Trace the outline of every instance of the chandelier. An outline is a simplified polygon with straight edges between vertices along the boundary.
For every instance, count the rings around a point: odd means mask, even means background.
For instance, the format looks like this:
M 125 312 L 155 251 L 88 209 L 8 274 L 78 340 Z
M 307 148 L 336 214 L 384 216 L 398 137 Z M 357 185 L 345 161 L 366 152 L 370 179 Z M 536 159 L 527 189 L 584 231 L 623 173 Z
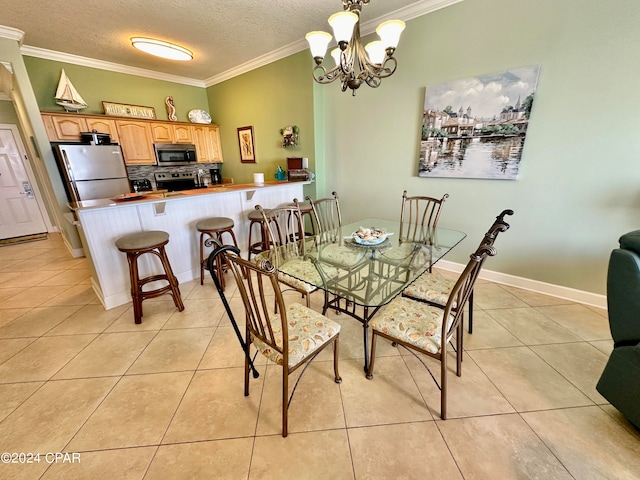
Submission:
M 321 31 L 309 32 L 305 37 L 309 43 L 311 52 L 316 64 L 312 70 L 312 74 L 315 81 L 321 84 L 328 84 L 340 78 L 343 93 L 348 88 L 352 90 L 352 95 L 355 96 L 356 90 L 364 83 L 375 89 L 381 84 L 382 79 L 390 76 L 396 71 L 397 61 L 393 56 L 401 34 L 405 27 L 405 23 L 400 20 L 392 20 L 381 23 L 376 30 L 381 40 L 372 41 L 363 47 L 361 41 L 359 20 L 362 6 L 369 4 L 370 0 L 342 0 L 344 10 L 329 17 L 328 22 L 332 28 L 338 47 L 332 50 L 331 55 L 335 62 L 335 67 L 327 71 L 323 63 L 327 47 L 332 38 L 329 33 Z

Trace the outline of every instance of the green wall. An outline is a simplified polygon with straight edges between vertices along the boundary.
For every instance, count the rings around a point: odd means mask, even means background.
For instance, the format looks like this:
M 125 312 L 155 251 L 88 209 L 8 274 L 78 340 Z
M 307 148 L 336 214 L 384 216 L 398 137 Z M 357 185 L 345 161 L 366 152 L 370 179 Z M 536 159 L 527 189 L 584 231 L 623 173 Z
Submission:
M 265 173 L 265 181 L 274 180 L 273 176 L 278 165 L 286 169 L 286 157 L 308 157 L 310 169 L 315 170 L 314 148 L 313 85 L 308 66 L 310 54 L 304 51 L 208 88 L 209 110 L 214 122 L 220 125 L 221 138 L 224 156 L 223 176 L 232 177 L 236 183 L 253 182 L 253 173 L 260 172 Z M 238 144 L 237 127 L 253 125 L 256 154 L 256 164 L 241 164 Z M 280 129 L 288 125 L 297 125 L 300 130 L 298 147 L 284 149 L 281 145 Z M 316 189 L 312 186 L 305 189 L 305 194 L 313 195 Z
M 44 111 L 64 111 L 64 109 L 55 103 L 54 97 L 63 67 L 73 85 L 89 106 L 80 112 L 87 114 L 103 114 L 102 101 L 154 107 L 158 120 L 168 120 L 165 100 L 168 95 L 173 97 L 178 121 L 188 121 L 188 111 L 195 109 L 207 109 L 207 95 L 204 88 L 109 71 L 33 57 L 25 56 L 24 59 L 40 109 Z
M 323 97 L 320 106 L 324 120 L 324 146 L 329 182 L 326 190 L 337 189 L 346 221 L 373 214 L 391 218 L 398 218 L 402 192 L 435 196 L 450 193 L 441 217 L 441 225 L 468 233 L 467 240 L 446 258 L 463 264 L 497 214 L 506 207 L 515 210 L 510 229 L 497 241 L 498 256 L 487 261 L 486 269 L 604 295 L 608 257 L 621 234 L 639 228 L 640 143 L 636 139 L 639 126 L 637 82 L 640 77 L 640 12 L 637 0 L 618 0 L 611 2 L 556 1 L 468 0 L 408 22 L 397 51 L 398 71 L 377 89 L 362 87 L 355 97 L 339 91 L 339 85 L 321 86 Z M 534 64 L 542 67 L 518 181 L 417 178 L 420 125 L 426 85 Z

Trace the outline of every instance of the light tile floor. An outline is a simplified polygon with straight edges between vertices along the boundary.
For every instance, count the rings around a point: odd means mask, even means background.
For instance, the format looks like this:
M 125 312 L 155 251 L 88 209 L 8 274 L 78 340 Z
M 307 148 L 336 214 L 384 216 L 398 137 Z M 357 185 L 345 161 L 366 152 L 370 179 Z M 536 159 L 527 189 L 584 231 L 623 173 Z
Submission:
M 360 324 L 345 316 L 330 315 L 342 324 L 340 359 L 341 385 L 332 382 L 331 351 L 323 352 L 304 375 L 290 409 L 290 436 L 280 436 L 280 369 L 259 358 L 260 378 L 251 381 L 251 396 L 243 397 L 243 356 L 210 278 L 203 287 L 196 281 L 181 285 L 186 311 L 178 313 L 168 296 L 145 301 L 143 324 L 135 326 L 130 304 L 105 312 L 91 289 L 86 259 L 71 259 L 58 234 L 44 241 L 0 247 L 0 450 L 4 452 L 80 452 L 80 463 L 54 463 L 0 464 L 0 479 L 26 479 L 356 479 L 534 479 L 640 478 L 640 434 L 594 388 L 612 347 L 605 310 L 483 281 L 476 285 L 475 333 L 466 336 L 463 377 L 449 376 L 449 420 L 439 420 L 439 392 L 428 373 L 414 357 L 387 344 L 380 344 L 374 380 L 364 378 Z M 232 282 L 227 291 L 233 311 L 242 319 L 242 305 Z M 322 295 L 312 294 L 313 307 L 320 308 Z M 424 359 L 437 373 L 438 363 Z

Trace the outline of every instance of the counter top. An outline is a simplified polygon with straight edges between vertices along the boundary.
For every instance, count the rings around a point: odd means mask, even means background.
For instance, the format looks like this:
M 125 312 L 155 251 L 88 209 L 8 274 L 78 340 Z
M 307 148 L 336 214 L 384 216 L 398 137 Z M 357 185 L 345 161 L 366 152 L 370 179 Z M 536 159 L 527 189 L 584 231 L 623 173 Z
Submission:
M 233 184 L 211 185 L 209 187 L 182 191 L 168 192 L 166 190 L 160 191 L 138 192 L 143 194 L 142 196 L 126 199 L 96 199 L 77 202 L 70 202 L 68 205 L 72 211 L 76 211 L 88 209 L 105 208 L 123 206 L 128 206 L 143 203 L 162 202 L 170 200 L 185 198 L 196 196 L 256 190 L 294 184 L 303 185 L 312 183 L 308 181 L 297 182 L 281 181 L 273 181 L 258 185 L 252 183 L 242 184 Z

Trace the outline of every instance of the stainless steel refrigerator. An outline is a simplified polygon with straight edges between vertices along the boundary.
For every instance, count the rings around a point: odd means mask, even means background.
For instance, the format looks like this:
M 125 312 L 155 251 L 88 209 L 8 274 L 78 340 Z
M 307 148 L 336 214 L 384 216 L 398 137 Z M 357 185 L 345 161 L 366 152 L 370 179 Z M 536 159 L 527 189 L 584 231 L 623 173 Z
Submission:
M 131 189 L 120 145 L 57 144 L 55 148 L 58 164 L 65 181 L 67 191 L 71 201 L 78 201 L 94 199 L 109 198 L 125 193 L 130 193 Z

